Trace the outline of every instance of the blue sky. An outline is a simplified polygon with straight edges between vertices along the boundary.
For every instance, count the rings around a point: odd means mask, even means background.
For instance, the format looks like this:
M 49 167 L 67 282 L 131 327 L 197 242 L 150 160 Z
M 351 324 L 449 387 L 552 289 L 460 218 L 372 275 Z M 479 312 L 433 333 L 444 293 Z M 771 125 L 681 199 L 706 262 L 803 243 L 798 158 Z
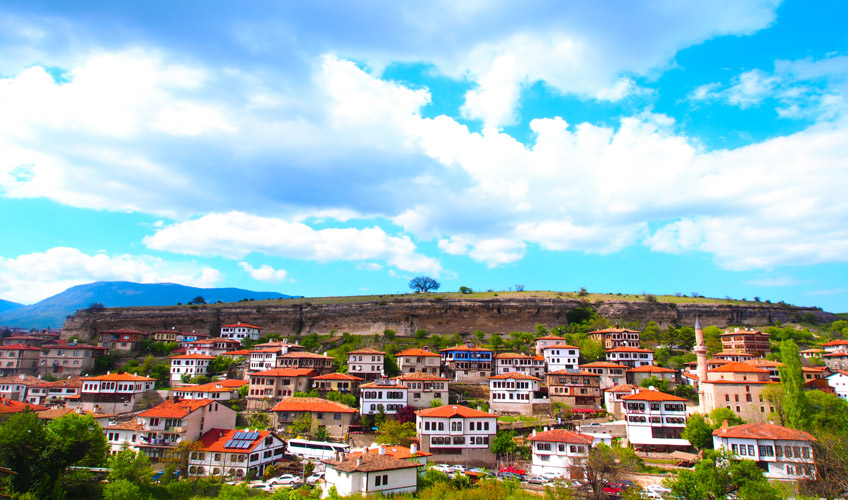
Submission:
M 847 4 L 836 1 L 509 2 L 476 0 L 465 2 L 253 2 L 246 6 L 222 2 L 0 2 L 0 209 L 4 237 L 0 239 L 0 298 L 30 304 L 79 283 L 101 280 L 164 281 L 200 286 L 232 286 L 310 296 L 406 292 L 409 278 L 426 273 L 440 280 L 444 288 L 505 289 L 520 284 L 529 289 L 668 294 L 677 293 L 780 301 L 846 312 L 848 257 L 848 59 Z

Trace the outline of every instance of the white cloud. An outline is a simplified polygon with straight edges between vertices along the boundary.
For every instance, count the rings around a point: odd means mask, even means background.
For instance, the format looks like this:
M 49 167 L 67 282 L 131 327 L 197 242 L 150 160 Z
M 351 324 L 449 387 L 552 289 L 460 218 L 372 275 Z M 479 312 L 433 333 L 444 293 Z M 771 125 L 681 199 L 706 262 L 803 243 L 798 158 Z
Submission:
M 193 255 L 215 255 L 236 259 L 240 259 L 253 252 L 288 258 L 322 261 L 350 261 L 381 260 L 404 271 L 423 272 L 438 275 L 442 270 L 437 260 L 417 253 L 414 243 L 406 236 L 390 236 L 378 227 L 316 230 L 302 223 L 290 222 L 280 219 L 256 216 L 238 212 L 205 215 L 193 220 L 177 223 L 159 230 L 154 234 L 145 238 L 144 242 L 149 248 Z
M 253 278 L 260 281 L 275 282 L 284 282 L 287 276 L 287 272 L 281 269 L 277 270 L 268 265 L 263 265 L 258 268 L 253 268 L 249 263 L 241 261 L 238 265 Z
M 755 286 L 766 287 L 773 287 L 794 286 L 802 283 L 802 282 L 794 278 L 786 276 L 777 276 L 773 277 L 766 277 L 749 280 L 745 283 Z
M 25 303 L 32 303 L 61 292 L 72 286 L 98 281 L 129 281 L 145 283 L 172 282 L 191 286 L 210 287 L 220 282 L 223 277 L 220 272 L 214 269 L 193 264 L 175 263 L 148 256 L 93 254 L 87 254 L 75 248 L 55 247 L 46 251 L 21 255 L 13 258 L 0 258 L 0 298 Z
M 486 263 L 487 267 L 492 268 L 517 261 L 524 257 L 526 246 L 523 241 L 507 238 L 477 239 L 469 235 L 459 236 L 455 235 L 447 239 L 440 239 L 437 246 L 446 253 L 454 255 L 467 255 L 475 261 Z

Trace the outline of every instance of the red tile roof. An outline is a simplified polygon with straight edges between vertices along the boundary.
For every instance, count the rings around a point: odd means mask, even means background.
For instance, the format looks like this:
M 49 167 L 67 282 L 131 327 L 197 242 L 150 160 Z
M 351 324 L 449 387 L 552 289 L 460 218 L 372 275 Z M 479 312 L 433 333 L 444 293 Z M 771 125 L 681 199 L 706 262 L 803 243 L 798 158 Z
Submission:
M 192 385 L 180 387 L 170 388 L 169 391 L 196 392 L 200 393 L 223 392 L 230 392 L 248 384 L 248 381 L 235 379 L 226 379 L 224 380 L 214 381 L 204 384 Z
M 4 398 L 0 398 L 0 414 L 4 414 L 19 413 L 25 410 L 40 411 L 47 410 L 47 408 L 43 406 L 8 399 Z
M 713 435 L 720 437 L 731 438 L 774 440 L 817 441 L 810 433 L 773 424 L 765 423 L 750 423 L 727 428 L 720 428 L 713 431 Z
M 532 380 L 541 381 L 541 379 L 533 376 L 518 372 L 509 372 L 511 373 L 506 373 L 489 377 L 490 381 L 492 379 L 501 380 L 505 379 L 528 380 Z
M 170 359 L 202 359 L 211 360 L 216 358 L 213 356 L 197 353 L 193 353 L 191 354 L 187 354 L 175 356 L 171 356 Z
M 769 360 L 761 358 L 752 359 L 742 362 L 750 365 L 760 367 L 780 367 L 785 365 L 781 362 Z
M 595 361 L 597 362 L 588 363 L 583 365 L 579 365 L 580 368 L 622 368 L 627 369 L 627 366 L 611 362 L 603 361 Z
M 564 344 L 556 344 L 543 347 L 542 350 L 553 349 L 559 348 L 562 349 L 578 349 L 578 351 L 580 347 L 562 343 Z
M 0 346 L 0 350 L 17 350 L 40 351 L 41 349 L 36 347 L 30 346 L 23 344 L 13 344 L 7 345 Z
M 724 336 L 743 335 L 747 334 L 749 335 L 754 334 L 763 335 L 761 331 L 751 330 L 740 330 L 738 331 L 728 331 L 724 333 L 720 334 L 720 336 Z
M 605 390 L 605 392 L 612 392 L 616 393 L 631 392 L 635 389 L 638 390 L 643 390 L 639 387 L 631 384 L 624 384 L 612 387 Z
M 821 344 L 822 347 L 826 346 L 828 347 L 833 346 L 844 345 L 848 346 L 848 340 L 842 339 L 838 339 L 836 340 L 832 340 L 823 344 Z
M 330 357 L 318 354 L 307 352 L 290 352 L 280 357 L 283 358 L 304 358 L 319 359 L 334 360 Z
M 607 353 L 632 352 L 643 353 L 653 353 L 652 350 L 645 349 L 632 347 L 621 346 L 610 350 L 606 350 Z
M 247 324 L 238 323 L 236 324 L 231 324 L 223 325 L 222 328 L 226 328 L 230 327 L 233 328 L 242 327 L 247 328 L 260 329 L 261 331 L 261 327 L 251 325 Z
M 507 352 L 505 353 L 500 353 L 495 355 L 495 358 L 500 359 L 532 359 L 533 357 L 524 354 L 511 352 Z
M 229 351 L 221 354 L 224 356 L 249 356 L 252 351 L 250 350 L 243 349 L 241 350 Z
M 564 443 L 583 444 L 590 445 L 594 442 L 594 438 L 591 436 L 563 429 L 553 429 L 553 430 L 537 433 L 529 438 L 528 441 L 534 441 L 553 442 Z
M 175 402 L 173 399 L 169 399 L 139 414 L 140 417 L 178 418 L 182 418 L 203 407 L 217 402 L 210 399 L 181 399 Z
M 424 417 L 449 418 L 458 416 L 464 418 L 478 418 L 487 417 L 496 418 L 494 415 L 478 410 L 458 405 L 448 405 L 439 407 L 424 409 L 416 411 L 417 415 Z
M 726 356 L 747 357 L 752 358 L 755 356 L 752 354 L 740 352 L 726 351 L 722 351 L 717 353 L 713 354 L 713 356 Z
M 386 353 L 375 349 L 369 348 L 362 348 L 364 349 L 360 349 L 348 352 L 348 354 L 366 354 L 385 355 Z
M 541 340 L 566 340 L 562 337 L 561 337 L 553 335 L 545 335 L 547 336 L 538 337 L 535 339 L 536 341 Z
M 589 335 L 593 334 L 604 333 L 641 333 L 638 331 L 625 328 L 609 328 L 600 330 L 593 331 L 588 333 Z
M 317 375 L 317 371 L 307 368 L 276 368 L 251 374 L 251 377 L 257 376 L 270 377 L 311 377 Z
M 156 379 L 147 377 L 130 374 L 128 373 L 118 372 L 115 373 L 97 376 L 85 377 L 81 377 L 81 380 L 86 381 L 130 381 L 134 382 L 155 381 Z
M 708 371 L 722 373 L 726 372 L 741 373 L 769 373 L 768 371 L 757 367 L 747 363 L 737 362 L 731 362 Z
M 651 401 L 675 401 L 684 402 L 689 401 L 685 398 L 680 397 L 653 390 L 646 390 L 638 393 L 622 396 L 621 400 Z
M 244 432 L 237 429 L 230 430 L 226 429 L 212 429 L 200 437 L 200 450 L 207 452 L 231 452 L 241 454 L 249 453 L 267 437 L 272 434 L 272 431 L 257 431 L 258 435 L 247 448 L 226 448 L 225 444 L 232 439 L 237 432 Z
M 383 455 L 368 453 L 352 459 L 349 454 L 341 461 L 326 459 L 321 462 L 335 469 L 335 470 L 349 473 L 354 472 L 373 472 L 411 468 L 418 467 L 423 467 L 423 464 L 413 461 L 405 460 L 396 458 L 389 455 Z
M 352 381 L 364 381 L 364 379 L 349 374 L 341 373 L 332 373 L 328 374 L 314 377 L 312 377 L 312 380 L 329 380 Z
M 408 349 L 396 354 L 395 357 L 397 358 L 403 356 L 433 356 L 440 357 L 439 354 L 421 349 L 412 348 L 414 349 Z
M 332 402 L 321 398 L 301 397 L 288 397 L 276 404 L 270 411 L 299 412 L 312 412 L 335 413 L 356 413 L 357 410 L 337 402 Z
M 582 370 L 577 371 L 566 369 L 554 371 L 552 372 L 548 372 L 547 375 L 567 375 L 584 376 L 599 377 L 602 375 Z
M 672 369 L 662 367 L 654 365 L 642 365 L 642 366 L 626 370 L 628 372 L 641 373 L 676 373 L 676 371 Z
M 480 352 L 494 352 L 490 349 L 478 347 L 470 347 L 466 345 L 459 345 L 449 348 L 440 350 L 440 352 L 453 351 L 459 351 Z
M 421 457 L 432 456 L 432 453 L 429 453 L 418 450 L 415 455 L 412 454 L 410 448 L 397 445 L 385 445 L 385 454 L 398 459 L 407 459 L 417 457 Z M 365 452 L 379 455 L 380 447 L 368 448 Z M 363 452 L 355 452 L 345 455 L 349 458 L 355 458 L 362 455 Z
M 360 385 L 360 389 L 369 388 L 377 388 L 384 389 L 382 388 L 393 389 L 409 389 L 409 387 L 405 385 L 398 383 L 393 384 L 395 385 L 383 383 L 379 383 L 375 382 L 368 383 Z M 389 380 L 395 380 L 394 378 Z
M 420 372 L 416 372 L 404 374 L 394 378 L 403 381 L 441 381 L 450 382 L 452 379 L 445 378 L 437 375 L 424 373 Z

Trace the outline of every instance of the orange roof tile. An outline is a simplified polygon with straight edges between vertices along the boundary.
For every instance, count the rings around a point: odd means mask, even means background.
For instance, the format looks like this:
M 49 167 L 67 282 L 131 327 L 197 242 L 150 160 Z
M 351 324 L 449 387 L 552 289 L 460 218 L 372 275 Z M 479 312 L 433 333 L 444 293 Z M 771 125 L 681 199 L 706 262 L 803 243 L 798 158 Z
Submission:
M 672 401 L 687 402 L 686 398 L 679 397 L 654 390 L 647 390 L 637 393 L 624 396 L 620 399 L 626 400 L 649 401 Z
M 354 381 L 364 381 L 365 379 L 348 374 L 342 373 L 332 373 L 328 374 L 314 377 L 312 377 L 312 380 L 331 380 Z
M 394 378 L 399 380 L 406 381 L 446 381 L 448 382 L 452 380 L 447 378 L 432 374 L 428 374 L 420 372 L 411 373 L 403 374 L 399 376 Z
M 625 328 L 619 328 L 610 328 L 599 330 L 593 331 L 588 333 L 589 335 L 593 334 L 604 333 L 641 333 L 638 331 Z
M 43 406 L 8 399 L 4 398 L 0 398 L 0 414 L 20 413 L 26 410 L 39 411 L 47 410 L 47 408 Z
M 713 435 L 720 437 L 750 439 L 775 440 L 817 441 L 812 435 L 806 432 L 768 423 L 750 423 L 727 428 L 727 429 L 720 428 L 713 431 Z
M 182 418 L 203 407 L 217 402 L 211 399 L 181 399 L 175 402 L 173 399 L 169 399 L 139 414 L 140 417 L 178 418 Z
M 536 341 L 541 340 L 565 340 L 565 338 L 559 336 L 551 335 L 545 335 L 547 336 L 538 337 L 535 339 Z
M 40 351 L 41 349 L 36 347 L 30 346 L 23 344 L 12 344 L 10 345 L 6 345 L 0 346 L 0 350 L 14 350 L 35 351 Z
M 241 350 L 229 351 L 221 354 L 224 356 L 249 356 L 252 351 L 247 349 L 243 349 Z
M 542 350 L 553 349 L 557 348 L 564 349 L 578 349 L 578 351 L 580 347 L 562 343 L 564 344 L 556 344 L 543 347 Z
M 361 348 L 363 349 L 359 349 L 352 351 L 348 352 L 348 354 L 367 354 L 383 355 L 387 354 L 383 352 L 375 349 L 369 348 Z
M 612 387 L 605 390 L 605 392 L 613 392 L 615 393 L 632 392 L 633 389 L 640 390 L 643 388 L 630 384 L 623 384 L 616 386 Z
M 583 365 L 579 365 L 580 368 L 628 368 L 627 366 L 611 362 L 603 361 L 595 361 L 597 362 L 588 363 Z
M 209 360 L 215 359 L 215 357 L 213 356 L 197 353 L 193 353 L 191 354 L 187 354 L 175 356 L 172 356 L 168 359 L 196 359 L 200 360 L 204 359 Z
M 249 453 L 268 436 L 272 434 L 277 437 L 272 431 L 257 431 L 258 435 L 256 439 L 252 440 L 250 445 L 246 448 L 226 448 L 225 445 L 228 441 L 231 441 L 237 432 L 244 432 L 237 429 L 230 430 L 228 429 L 212 429 L 200 437 L 200 450 L 207 452 L 231 452 L 241 454 Z
M 554 371 L 552 372 L 548 372 L 547 375 L 568 375 L 598 377 L 602 375 L 582 370 L 576 371 L 574 370 L 564 369 L 561 370 Z
M 607 353 L 632 352 L 643 353 L 653 353 L 653 351 L 651 350 L 633 347 L 629 347 L 621 346 L 610 350 L 606 350 Z
M 169 391 L 196 392 L 200 393 L 203 392 L 209 393 L 214 392 L 230 392 L 248 384 L 248 381 L 236 379 L 226 379 L 224 380 L 214 381 L 204 384 L 192 385 L 180 387 L 170 388 Z
M 833 346 L 844 345 L 848 345 L 848 340 L 842 339 L 835 339 L 837 340 L 832 340 L 823 344 L 820 345 L 822 346 L 826 346 L 828 347 Z
M 731 362 L 708 371 L 712 372 L 725 373 L 725 372 L 742 373 L 769 373 L 768 371 L 752 365 L 748 363 L 736 362 Z
M 260 329 L 261 331 L 261 327 L 256 326 L 247 324 L 238 323 L 236 324 L 231 324 L 223 325 L 222 328 L 230 328 L 242 327 L 247 328 Z
M 495 354 L 495 358 L 500 359 L 529 359 L 532 357 L 521 353 L 508 352 L 504 353 Z
M 319 398 L 303 397 L 288 397 L 276 404 L 271 411 L 302 412 L 346 413 L 356 413 L 357 410 L 342 404 Z
M 307 352 L 290 352 L 280 357 L 283 358 L 304 358 L 321 359 L 334 360 L 330 357 L 318 354 Z
M 314 370 L 306 368 L 275 368 L 269 370 L 258 372 L 251 374 L 251 377 L 255 376 L 274 377 L 311 377 L 317 375 L 318 372 Z
M 641 373 L 676 373 L 676 371 L 672 369 L 662 367 L 654 365 L 642 365 L 642 366 L 626 370 L 628 372 Z
M 137 382 L 154 381 L 157 379 L 121 372 L 97 376 L 85 377 L 81 377 L 81 380 L 86 381 L 128 381 Z
M 569 443 L 590 445 L 594 442 L 594 438 L 591 436 L 563 429 L 554 429 L 548 431 L 536 433 L 536 434 L 528 438 L 528 441 L 541 441 L 546 442 Z
M 415 455 L 412 454 L 410 448 L 397 445 L 385 445 L 385 454 L 398 459 L 407 459 L 415 457 L 432 456 L 431 453 L 424 452 L 419 450 Z M 369 448 L 364 452 L 379 455 L 380 447 Z M 363 454 L 363 452 L 355 452 L 345 455 L 349 458 L 355 458 Z
M 481 352 L 494 352 L 490 349 L 483 348 L 479 347 L 472 347 L 465 345 L 456 346 L 440 350 L 440 352 L 453 351 L 460 351 Z
M 423 417 L 449 418 L 458 416 L 464 418 L 478 418 L 487 417 L 496 418 L 494 415 L 478 410 L 458 405 L 448 405 L 439 407 L 424 409 L 416 411 L 416 414 Z
M 433 356 L 440 357 L 439 354 L 421 349 L 411 348 L 413 349 L 408 349 L 396 354 L 395 357 L 397 358 L 403 356 Z
M 541 379 L 530 375 L 518 372 L 509 372 L 511 373 L 506 373 L 489 377 L 490 380 L 494 379 L 497 380 L 509 379 L 524 380 L 534 380 L 541 381 Z
M 360 389 L 369 388 L 378 388 L 399 389 L 409 389 L 409 387 L 405 385 L 397 383 L 393 384 L 379 383 L 375 382 L 368 383 L 360 385 Z M 395 380 L 394 378 L 389 380 Z
M 760 367 L 780 367 L 785 365 L 781 362 L 760 358 L 752 359 L 742 362 L 750 365 Z

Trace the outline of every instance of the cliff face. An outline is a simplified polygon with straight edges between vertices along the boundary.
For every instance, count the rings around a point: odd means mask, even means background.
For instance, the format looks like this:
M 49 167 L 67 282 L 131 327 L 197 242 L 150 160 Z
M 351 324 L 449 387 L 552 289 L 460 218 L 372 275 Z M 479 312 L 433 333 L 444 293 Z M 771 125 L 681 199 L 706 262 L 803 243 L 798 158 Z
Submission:
M 220 304 L 193 307 L 131 308 L 114 308 L 92 313 L 79 312 L 67 319 L 61 335 L 66 338 L 75 335 L 83 339 L 93 339 L 96 331 L 120 328 L 130 328 L 148 332 L 173 328 L 184 331 L 199 331 L 217 334 L 222 324 L 241 322 L 261 326 L 265 334 L 276 333 L 286 336 L 312 333 L 327 333 L 331 330 L 356 334 L 372 334 L 388 328 L 396 331 L 398 335 L 409 336 L 419 329 L 438 334 L 469 333 L 479 329 L 487 333 L 507 333 L 513 331 L 532 331 L 537 324 L 553 327 L 567 324 L 566 313 L 584 304 L 577 300 L 532 297 L 522 298 L 490 298 L 482 299 L 416 297 L 412 299 L 321 304 L 277 302 Z M 834 321 L 838 318 L 817 308 L 792 307 L 773 304 L 747 305 L 649 303 L 645 302 L 609 301 L 590 304 L 600 315 L 614 321 L 654 321 L 661 325 L 692 325 L 697 315 L 703 324 L 724 327 L 730 325 L 757 326 L 798 321 L 804 314 L 813 313 L 822 322 Z

